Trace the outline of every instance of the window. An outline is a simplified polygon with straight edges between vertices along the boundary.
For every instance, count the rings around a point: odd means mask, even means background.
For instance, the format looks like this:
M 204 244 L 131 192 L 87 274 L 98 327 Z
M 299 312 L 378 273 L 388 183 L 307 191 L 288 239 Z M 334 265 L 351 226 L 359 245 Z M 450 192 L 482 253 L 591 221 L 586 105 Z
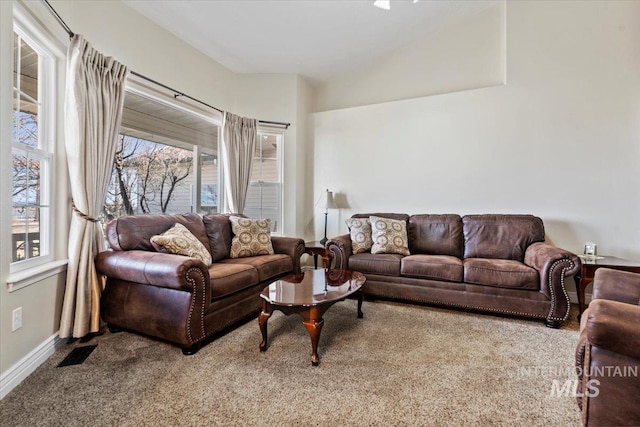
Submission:
M 16 271 L 51 260 L 51 207 L 50 200 L 52 180 L 53 124 L 54 65 L 53 56 L 36 37 L 17 23 L 14 26 L 12 156 L 12 242 L 11 255 L 12 271 Z
M 218 141 L 219 127 L 211 118 L 207 118 L 194 111 L 129 90 L 125 95 L 122 125 L 117 147 L 111 181 L 103 212 L 103 218 L 107 221 L 122 215 L 196 212 L 201 213 L 214 213 L 218 211 Z
M 272 233 L 281 233 L 282 215 L 282 173 L 281 166 L 283 134 L 260 132 L 259 130 L 253 165 L 251 180 L 245 205 L 245 214 L 252 218 L 270 218 Z
M 218 159 L 216 155 L 210 154 L 202 154 L 200 157 L 201 178 L 200 197 L 200 201 L 201 211 L 204 213 L 215 213 L 219 212 L 219 188 L 218 184 L 219 180 Z
M 220 121 L 211 117 L 211 111 L 202 112 L 189 106 L 179 105 L 156 94 L 130 87 L 125 96 L 122 123 L 111 180 L 102 216 L 105 221 L 124 215 L 195 212 L 205 214 L 220 212 L 222 203 L 219 151 Z M 282 149 L 283 133 L 259 131 L 250 185 L 245 206 L 245 214 L 252 218 L 271 218 L 272 233 L 282 233 Z
M 130 136 L 125 134 L 120 134 L 118 141 L 111 183 L 104 208 L 104 213 L 107 218 L 114 218 L 123 215 L 159 213 L 173 213 L 188 212 L 192 210 L 190 182 L 193 176 L 192 160 L 193 156 L 192 151 Z

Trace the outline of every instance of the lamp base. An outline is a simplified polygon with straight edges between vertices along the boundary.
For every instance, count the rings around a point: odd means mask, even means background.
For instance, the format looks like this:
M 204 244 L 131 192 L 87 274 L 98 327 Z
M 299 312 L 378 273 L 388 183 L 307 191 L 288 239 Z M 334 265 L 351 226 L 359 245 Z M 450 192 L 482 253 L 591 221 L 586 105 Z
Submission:
M 325 245 L 328 240 L 329 239 L 325 236 L 324 238 L 320 240 L 320 243 L 323 245 Z

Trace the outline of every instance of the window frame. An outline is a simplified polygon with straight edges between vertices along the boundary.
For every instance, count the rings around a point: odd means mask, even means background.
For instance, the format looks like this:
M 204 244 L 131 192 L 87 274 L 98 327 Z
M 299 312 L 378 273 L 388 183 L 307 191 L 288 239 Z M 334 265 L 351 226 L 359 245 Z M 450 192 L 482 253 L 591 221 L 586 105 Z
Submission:
M 223 206 L 223 193 L 224 193 L 222 184 L 223 174 L 220 159 L 220 143 L 222 128 L 220 125 L 219 128 L 217 146 L 217 154 L 213 150 L 195 145 L 194 148 L 194 159 L 198 158 L 194 165 L 194 176 L 195 180 L 193 190 L 192 199 L 194 202 L 194 212 L 203 215 L 209 214 L 202 207 L 202 172 L 203 166 L 202 164 L 203 156 L 210 155 L 215 155 L 217 156 L 215 161 L 217 166 L 216 177 L 216 191 L 217 203 L 216 207 L 217 213 L 222 213 L 221 210 Z M 212 184 L 204 184 L 208 186 Z
M 15 141 L 12 132 L 11 145 L 12 158 L 16 150 L 38 158 L 45 163 L 44 173 L 41 169 L 40 182 L 41 202 L 37 205 L 25 204 L 34 207 L 46 206 L 47 212 L 44 220 L 40 219 L 40 255 L 36 257 L 15 261 L 9 260 L 9 273 L 12 275 L 30 270 L 41 270 L 44 265 L 53 261 L 55 232 L 53 225 L 55 211 L 53 197 L 55 170 L 56 127 L 57 107 L 56 103 L 57 81 L 56 64 L 61 55 L 48 38 L 45 32 L 34 23 L 30 19 L 20 8 L 14 7 L 13 33 L 17 35 L 29 45 L 38 55 L 38 147 L 34 147 Z M 19 93 L 12 80 L 12 98 L 14 103 Z M 12 75 L 17 64 L 14 57 L 12 61 Z M 12 219 L 15 203 L 11 200 Z
M 172 98 L 165 94 L 149 87 L 134 78 L 129 77 L 125 85 L 125 94 L 130 93 L 137 96 L 144 97 L 152 101 L 170 108 L 179 110 L 188 114 L 193 115 L 218 127 L 218 137 L 215 148 L 164 137 L 164 142 L 150 141 L 151 142 L 188 150 L 192 153 L 193 179 L 190 183 L 191 208 L 191 212 L 203 214 L 201 203 L 200 190 L 202 179 L 201 159 L 203 155 L 217 155 L 220 159 L 220 139 L 222 131 L 222 117 L 200 108 L 180 101 L 180 98 L 175 96 Z M 218 211 L 220 211 L 224 197 L 222 187 L 223 189 L 221 168 L 218 166 L 217 175 Z M 119 134 L 126 134 L 120 127 Z
M 278 200 L 279 206 L 279 215 L 277 219 L 280 225 L 271 234 L 276 236 L 283 235 L 284 219 L 284 165 L 285 161 L 284 157 L 285 131 L 280 129 L 263 126 L 258 126 L 258 138 L 259 142 L 262 136 L 275 136 L 277 140 L 276 160 L 277 164 L 276 167 L 279 179 L 277 182 L 265 181 L 261 179 L 257 181 L 251 181 L 249 184 L 249 189 L 253 185 L 257 184 L 262 185 L 279 187 L 279 196 Z M 254 156 L 254 168 L 256 159 Z M 260 208 L 260 212 L 262 212 L 262 208 Z

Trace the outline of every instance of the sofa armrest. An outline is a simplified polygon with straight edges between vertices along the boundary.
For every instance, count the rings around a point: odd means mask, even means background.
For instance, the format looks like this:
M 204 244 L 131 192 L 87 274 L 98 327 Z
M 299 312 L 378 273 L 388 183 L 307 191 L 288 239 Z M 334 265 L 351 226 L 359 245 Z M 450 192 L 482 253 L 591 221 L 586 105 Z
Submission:
M 600 268 L 595 271 L 592 299 L 603 299 L 617 301 L 631 304 L 640 305 L 640 274 L 636 273 L 622 271 L 606 268 Z
M 552 245 L 542 242 L 538 242 L 532 244 L 526 249 L 524 263 L 538 271 L 540 276 L 540 291 L 552 301 L 552 307 L 550 312 L 547 317 L 547 321 L 554 322 L 566 320 L 568 316 L 570 305 L 568 294 L 565 285 L 565 277 L 574 275 L 581 269 L 581 263 L 579 257 L 570 252 Z
M 293 273 L 298 275 L 301 271 L 301 257 L 305 250 L 305 244 L 303 239 L 290 237 L 272 236 L 271 239 L 272 245 L 275 253 L 288 255 L 292 258 L 293 264 Z
M 640 359 L 640 330 L 638 326 L 640 322 L 640 306 L 621 302 L 600 299 L 591 301 L 587 312 L 588 318 L 585 326 L 589 343 L 594 346 L 637 359 Z
M 348 269 L 348 260 L 353 251 L 350 234 L 344 234 L 331 239 L 326 242 L 325 247 L 333 264 L 332 268 L 339 269 Z
M 208 267 L 200 260 L 184 256 L 140 250 L 100 252 L 95 259 L 96 270 L 109 277 L 101 299 L 101 317 L 108 323 L 172 341 L 186 348 L 191 347 L 206 337 L 204 317 L 211 301 L 211 287 Z
M 96 268 L 98 272 L 114 279 L 189 292 L 193 292 L 200 282 L 204 286 L 204 291 L 210 293 L 210 286 L 206 286 L 209 282 L 209 274 L 207 266 L 201 261 L 197 259 L 178 255 L 138 250 L 128 251 L 105 251 L 98 254 L 95 259 Z M 210 300 L 210 296 L 206 300 Z

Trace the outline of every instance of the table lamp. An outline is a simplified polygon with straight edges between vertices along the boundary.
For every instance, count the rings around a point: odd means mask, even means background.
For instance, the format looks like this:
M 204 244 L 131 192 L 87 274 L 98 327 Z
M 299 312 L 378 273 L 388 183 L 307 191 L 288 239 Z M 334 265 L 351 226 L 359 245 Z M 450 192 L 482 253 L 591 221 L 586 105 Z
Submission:
M 336 209 L 338 208 L 335 202 L 333 197 L 333 193 L 327 189 L 321 197 L 320 202 L 320 207 L 325 210 L 324 215 L 325 215 L 324 228 L 324 237 L 320 242 L 323 246 L 327 242 L 328 238 L 327 237 L 327 218 L 329 209 Z

